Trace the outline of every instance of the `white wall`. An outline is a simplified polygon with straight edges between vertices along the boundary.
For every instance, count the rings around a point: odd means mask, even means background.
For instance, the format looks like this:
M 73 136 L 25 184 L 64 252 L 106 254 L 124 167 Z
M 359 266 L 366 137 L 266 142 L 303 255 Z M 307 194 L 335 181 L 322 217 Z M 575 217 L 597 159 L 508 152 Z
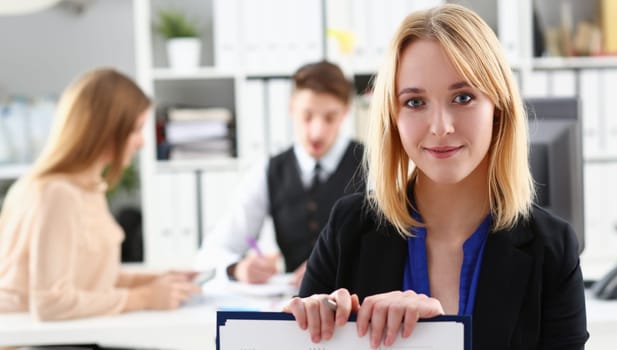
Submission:
M 132 76 L 135 70 L 133 11 L 133 2 L 126 0 L 93 0 L 81 15 L 58 6 L 38 13 L 18 16 L 0 16 L 0 98 L 17 94 L 28 96 L 58 95 L 74 77 L 87 70 L 101 65 L 112 66 Z

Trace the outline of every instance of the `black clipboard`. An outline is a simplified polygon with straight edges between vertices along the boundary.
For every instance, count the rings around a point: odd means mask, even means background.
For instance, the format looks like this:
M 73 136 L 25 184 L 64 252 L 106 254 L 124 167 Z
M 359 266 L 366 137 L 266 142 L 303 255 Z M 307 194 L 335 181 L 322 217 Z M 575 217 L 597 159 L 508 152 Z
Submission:
M 225 325 L 227 320 L 237 319 L 242 320 L 284 320 L 296 322 L 292 314 L 280 312 L 241 311 L 217 311 L 216 349 L 220 350 L 220 327 Z M 472 348 L 471 342 L 472 338 L 471 327 L 471 316 L 445 315 L 427 319 L 420 319 L 419 322 L 453 322 L 462 323 L 464 328 L 464 350 L 471 350 Z M 354 322 L 356 319 L 356 315 L 351 315 L 349 321 Z

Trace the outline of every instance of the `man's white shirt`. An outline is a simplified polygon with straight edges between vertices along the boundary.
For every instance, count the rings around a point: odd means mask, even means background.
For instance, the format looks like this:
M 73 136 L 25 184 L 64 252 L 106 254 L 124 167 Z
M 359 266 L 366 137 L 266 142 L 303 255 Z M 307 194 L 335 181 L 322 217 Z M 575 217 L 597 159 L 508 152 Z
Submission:
M 268 160 L 261 160 L 249 170 L 235 194 L 230 208 L 218 222 L 212 232 L 206 232 L 205 237 L 196 259 L 196 266 L 198 270 L 215 267 L 217 270 L 217 274 L 226 275 L 226 267 L 239 260 L 246 253 L 249 248 L 246 237 L 253 237 L 257 239 L 262 229 L 265 219 L 269 216 L 270 208 L 267 179 Z M 330 175 L 335 172 L 350 142 L 348 137 L 340 135 L 333 146 L 319 161 L 321 167 L 320 180 L 324 183 Z M 295 143 L 293 147 L 294 154 L 298 162 L 299 172 L 303 186 L 307 189 L 311 185 L 317 160 L 310 156 L 299 143 Z

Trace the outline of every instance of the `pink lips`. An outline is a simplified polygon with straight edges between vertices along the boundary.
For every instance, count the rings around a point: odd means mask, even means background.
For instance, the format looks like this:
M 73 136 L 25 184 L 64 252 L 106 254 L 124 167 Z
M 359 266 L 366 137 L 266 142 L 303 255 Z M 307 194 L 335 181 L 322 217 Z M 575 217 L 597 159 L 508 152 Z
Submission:
M 435 147 L 425 148 L 426 151 L 430 153 L 433 157 L 441 159 L 448 158 L 456 154 L 463 146 L 453 147 L 455 146 L 437 146 L 439 147 Z

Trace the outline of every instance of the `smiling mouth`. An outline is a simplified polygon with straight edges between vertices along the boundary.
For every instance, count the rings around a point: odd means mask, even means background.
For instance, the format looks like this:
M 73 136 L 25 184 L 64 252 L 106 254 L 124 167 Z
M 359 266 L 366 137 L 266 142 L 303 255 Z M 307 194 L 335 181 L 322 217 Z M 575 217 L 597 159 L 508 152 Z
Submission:
M 424 148 L 428 151 L 436 153 L 447 153 L 451 152 L 456 151 L 462 148 L 463 146 L 454 147 L 448 146 L 444 146 L 446 147 L 440 147 Z

